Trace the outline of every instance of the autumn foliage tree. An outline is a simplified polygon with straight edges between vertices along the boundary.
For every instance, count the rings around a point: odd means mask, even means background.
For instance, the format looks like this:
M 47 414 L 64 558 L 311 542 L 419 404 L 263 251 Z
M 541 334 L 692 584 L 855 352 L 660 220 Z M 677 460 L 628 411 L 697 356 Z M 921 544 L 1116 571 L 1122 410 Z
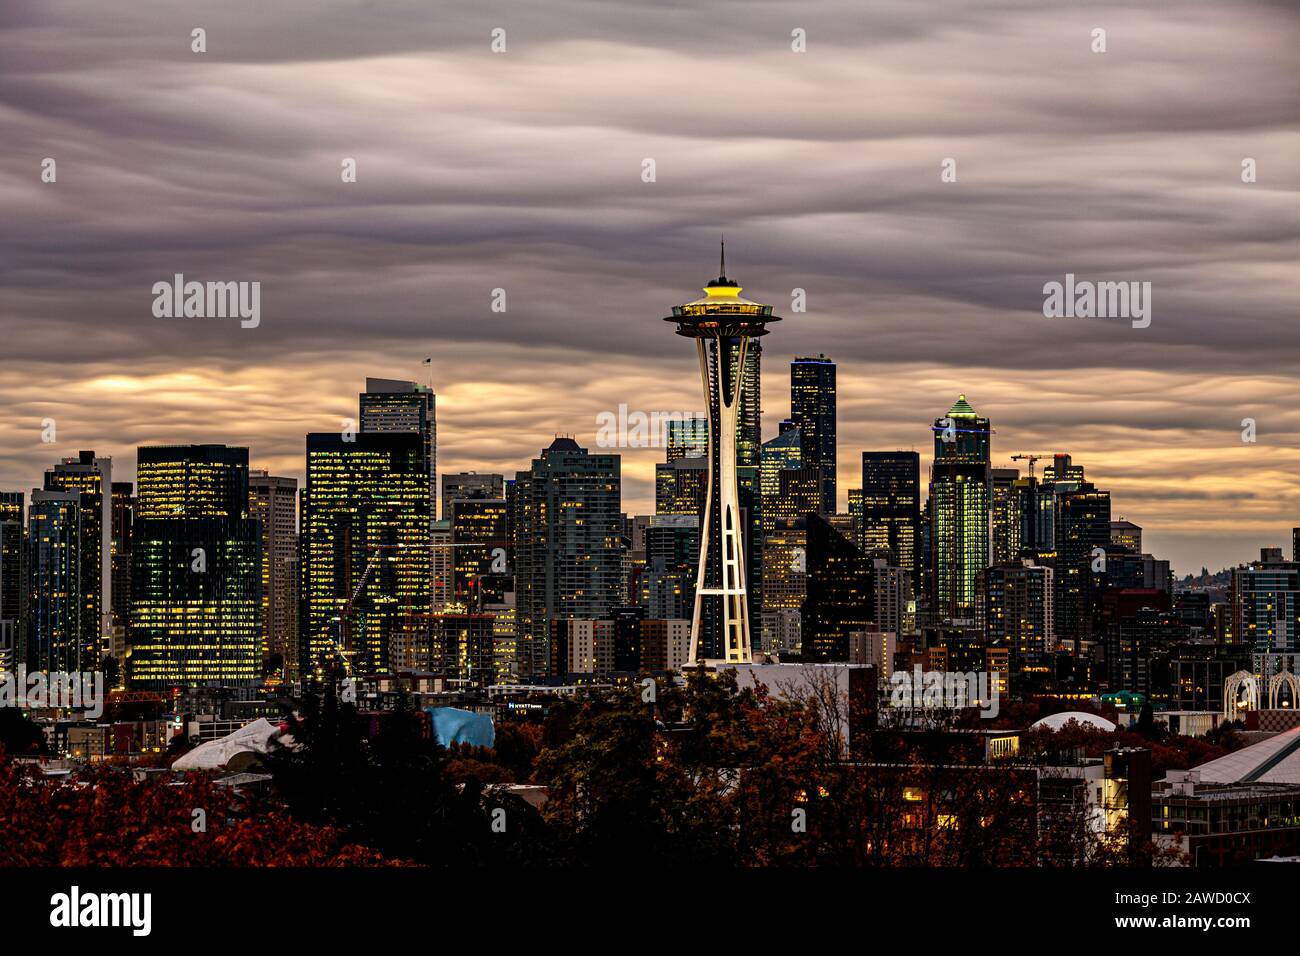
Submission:
M 500 777 L 478 767 L 482 757 L 460 755 L 453 766 L 446 749 L 428 735 L 419 714 L 405 704 L 386 716 L 379 734 L 366 734 L 356 709 L 327 685 L 305 696 L 286 727 L 291 744 L 274 746 L 266 758 L 278 796 L 293 817 L 315 825 L 340 829 L 351 839 L 383 853 L 434 866 L 475 865 L 516 862 L 546 852 L 546 835 L 534 810 L 523 801 L 493 786 Z
M 251 804 L 203 775 L 190 776 L 178 787 L 154 778 L 138 780 L 128 771 L 115 768 L 89 768 L 62 780 L 46 778 L 38 768 L 0 755 L 0 866 L 67 866 L 112 867 L 146 866 L 261 867 L 284 866 L 381 866 L 395 863 L 376 852 L 347 840 L 338 829 L 297 822 L 278 808 Z

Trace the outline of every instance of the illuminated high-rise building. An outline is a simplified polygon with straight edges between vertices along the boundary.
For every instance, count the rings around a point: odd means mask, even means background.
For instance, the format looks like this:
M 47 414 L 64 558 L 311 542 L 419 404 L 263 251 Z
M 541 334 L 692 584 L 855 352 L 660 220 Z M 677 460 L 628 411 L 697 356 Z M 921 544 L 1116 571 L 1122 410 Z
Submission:
M 464 605 L 480 606 L 501 603 L 506 592 L 512 590 L 513 545 L 511 539 L 505 477 L 500 474 L 468 472 L 442 475 L 442 513 L 451 534 L 445 563 L 451 576 L 447 579 L 446 596 L 439 608 L 448 600 Z M 444 588 L 435 588 L 441 599 Z
M 99 634 L 87 618 L 82 590 L 87 580 L 82 571 L 81 551 L 91 539 L 82 532 L 81 523 L 84 513 L 79 492 L 33 490 L 28 513 L 30 549 L 30 597 L 26 646 L 20 659 L 30 670 L 73 672 L 95 669 L 99 663 Z
M 1043 469 L 1042 479 L 1045 484 L 1081 484 L 1086 480 L 1084 467 L 1073 463 L 1072 456 L 1064 453 L 1055 453 L 1053 457 L 1053 463 Z
M 806 596 L 801 607 L 801 658 L 813 662 L 849 661 L 852 632 L 873 630 L 875 607 L 875 568 L 873 560 L 829 521 L 815 514 L 806 516 L 807 539 L 805 563 L 806 569 Z
M 1009 520 L 1017 523 L 1007 528 L 1008 548 L 1014 548 L 1011 560 L 1016 560 L 1026 552 L 1050 551 L 1055 547 L 1052 538 L 1039 535 L 1042 525 L 1039 516 L 1039 503 L 1042 496 L 1037 476 L 1026 476 L 1015 479 L 1008 490 L 1006 506 L 1010 513 Z
M 762 344 L 751 340 L 746 343 L 743 365 L 740 369 L 741 381 L 736 429 L 736 463 L 743 476 L 747 469 L 750 477 L 756 477 L 762 445 L 761 431 L 762 415 L 761 392 L 761 368 Z M 740 366 L 740 342 L 732 340 L 729 346 L 730 361 L 726 364 L 733 369 Z
M 688 418 L 669 420 L 667 424 L 667 438 L 666 457 L 669 462 L 686 457 L 702 457 L 707 455 L 708 443 L 708 419 L 704 417 L 692 416 Z
M 653 619 L 689 619 L 694 605 L 695 574 L 698 566 L 699 522 L 697 515 L 662 514 L 653 516 L 646 532 L 646 569 L 644 577 L 645 602 L 648 608 L 648 616 Z
M 299 645 L 301 676 L 317 675 L 343 660 L 353 673 L 386 673 L 400 667 L 427 669 L 434 652 L 430 632 L 433 572 L 432 528 L 426 437 L 417 431 L 362 432 L 350 440 L 336 433 L 307 435 L 307 471 L 300 527 L 300 604 Z
M 298 549 L 297 513 L 298 485 L 296 478 L 273 476 L 263 469 L 250 472 L 250 516 L 259 522 L 261 605 L 261 656 L 269 663 L 268 674 L 287 680 L 295 678 L 298 666 L 297 621 L 298 582 L 296 577 Z
M 45 491 L 80 492 L 82 512 L 80 526 L 84 540 L 79 548 L 81 581 L 80 596 L 85 620 L 81 628 L 83 635 L 97 633 L 100 654 L 105 656 L 111 652 L 111 587 L 112 463 L 110 458 L 96 457 L 93 451 L 81 451 L 76 458 L 66 458 L 45 473 Z
M 118 662 L 125 661 L 126 647 L 126 631 L 130 617 L 131 603 L 131 556 L 135 509 L 135 486 L 133 482 L 115 482 L 112 486 L 111 551 L 110 560 L 111 597 L 110 604 L 111 654 Z
M 800 518 L 778 521 L 764 542 L 762 575 L 761 648 L 767 654 L 787 653 L 798 648 L 800 641 L 800 619 L 802 606 L 807 594 L 806 553 L 807 541 L 806 520 Z
M 791 364 L 791 420 L 800 433 L 804 464 L 821 471 L 822 490 L 819 514 L 830 515 L 837 511 L 836 364 L 824 355 L 813 357 L 796 357 Z
M 506 499 L 453 499 L 444 515 L 451 529 L 452 549 L 452 600 L 471 610 L 481 609 L 485 604 L 503 603 L 506 593 L 513 590 L 509 559 L 508 518 Z
M 721 660 L 731 663 L 748 662 L 753 658 L 750 624 L 749 562 L 759 559 L 746 547 L 754 532 L 741 509 L 741 484 L 748 481 L 757 501 L 761 419 L 758 346 L 753 340 L 767 333 L 767 323 L 779 320 L 770 307 L 741 298 L 741 287 L 725 275 L 725 258 L 718 278 L 707 283 L 704 298 L 674 308 L 666 320 L 675 323 L 677 334 L 694 338 L 709 416 L 709 483 L 702 525 L 699 573 L 692 623 L 692 660 Z M 751 505 L 747 518 L 757 518 Z
M 1131 521 L 1121 518 L 1110 521 L 1110 544 L 1118 545 L 1136 554 L 1142 553 L 1142 528 Z
M 656 465 L 655 480 L 656 514 L 686 514 L 695 516 L 702 522 L 709 486 L 709 469 L 707 457 L 682 457 Z
M 990 424 L 988 419 L 979 417 L 962 394 L 946 414 L 934 422 L 934 459 L 931 470 L 930 493 L 931 522 L 930 613 L 934 621 L 970 619 L 974 617 L 978 576 L 989 565 L 990 465 Z
M 1055 645 L 1055 589 L 1053 568 L 1034 564 L 1030 559 L 994 564 L 983 573 L 978 617 L 990 645 L 1007 648 L 1012 671 L 1018 671 L 1024 662 L 1053 649 Z
M 248 448 L 213 445 L 146 446 L 138 448 L 136 502 L 132 536 L 131 614 L 128 621 L 126 674 L 129 686 L 158 688 L 176 686 L 254 684 L 261 676 L 261 591 L 258 523 L 249 516 Z
M 515 583 L 522 666 L 534 677 L 549 677 L 553 663 L 564 658 L 552 652 L 553 623 L 576 619 L 601 620 L 621 602 L 623 525 L 621 510 L 621 456 L 589 453 L 570 437 L 558 437 L 532 462 L 530 470 L 517 472 L 511 517 L 516 549 Z
M 450 509 L 455 502 L 463 500 L 504 500 L 504 476 L 500 474 L 469 472 L 445 474 L 441 477 L 442 496 L 442 515 L 450 518 Z
M 763 444 L 760 457 L 759 504 L 761 534 L 765 537 L 772 532 L 777 516 L 776 502 L 781 490 L 780 482 L 781 474 L 785 470 L 801 468 L 804 464 L 801 441 L 801 433 L 796 429 L 789 429 Z M 819 487 L 818 506 L 821 501 Z
M 1300 665 L 1300 563 L 1278 560 L 1276 555 L 1264 548 L 1258 561 L 1233 569 L 1230 597 L 1231 630 L 1235 641 L 1250 648 L 1252 655 L 1252 670 L 1267 679 L 1282 670 L 1296 674 Z
M 430 522 L 437 517 L 437 444 L 436 397 L 431 387 L 408 381 L 367 377 L 366 390 L 359 398 L 360 424 L 362 432 L 417 432 L 422 438 L 430 500 Z
M 25 657 L 25 636 L 27 623 L 28 583 L 27 558 L 28 554 L 25 527 L 25 501 L 23 492 L 0 492 L 0 671 L 11 670 Z
M 1017 498 L 1014 492 L 1015 483 L 1019 478 L 1019 470 L 1015 468 L 990 468 L 991 558 L 992 563 L 1003 563 L 1017 559 L 1021 548 L 1021 524 Z
M 781 469 L 776 474 L 776 492 L 764 505 L 762 515 L 765 536 L 786 521 L 802 518 L 809 514 L 818 514 L 823 498 L 824 485 L 821 470 L 811 467 Z
M 498 667 L 495 654 L 495 618 L 493 614 L 477 612 L 446 611 L 433 615 L 433 645 L 441 649 L 441 659 L 435 663 L 435 668 L 445 674 L 455 687 L 462 690 L 481 689 L 496 683 Z
M 1111 505 L 1109 492 L 1097 490 L 1091 483 L 1083 482 L 1073 489 L 1056 495 L 1055 531 L 1056 539 L 1055 584 L 1056 637 L 1059 641 L 1069 642 L 1077 655 L 1083 648 L 1082 642 L 1097 639 L 1101 616 L 1102 593 L 1106 580 L 1105 550 L 1110 541 Z
M 867 554 L 883 550 L 889 551 L 892 564 L 905 570 L 911 578 L 914 594 L 920 583 L 920 565 L 918 551 L 920 544 L 920 459 L 917 451 L 868 451 L 862 453 L 862 490 L 855 496 L 859 501 L 856 513 L 858 542 Z M 851 503 L 850 514 L 855 513 Z
M 874 585 L 875 593 L 873 621 L 877 630 L 898 635 L 910 633 L 915 628 L 914 598 L 911 577 L 906 570 L 891 563 L 891 559 L 876 555 L 867 555 L 871 558 L 874 569 Z
M 517 630 L 516 609 L 513 591 L 507 595 L 506 603 L 486 605 L 485 611 L 493 616 L 493 658 L 496 674 L 496 683 L 517 683 L 520 679 L 518 661 L 519 644 Z
M 444 518 L 433 522 L 430 543 L 431 561 L 430 570 L 432 582 L 432 612 L 437 613 L 446 610 L 454 601 L 453 547 L 450 521 Z

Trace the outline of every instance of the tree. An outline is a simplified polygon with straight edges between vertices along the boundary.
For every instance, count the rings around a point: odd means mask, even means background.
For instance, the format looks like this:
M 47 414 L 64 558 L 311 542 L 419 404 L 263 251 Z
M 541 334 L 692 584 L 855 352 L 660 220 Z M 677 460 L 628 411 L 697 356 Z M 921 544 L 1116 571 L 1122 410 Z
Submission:
M 8 707 L 0 707 L 0 752 L 18 755 L 46 755 L 48 750 L 45 736 L 41 728 L 16 708 Z
M 472 773 L 457 781 L 447 772 L 448 753 L 431 737 L 427 718 L 403 700 L 395 711 L 385 714 L 377 732 L 368 736 L 354 705 L 340 701 L 336 683 L 309 692 L 286 722 L 290 743 L 274 744 L 266 760 L 278 794 L 293 817 L 313 824 L 340 828 L 356 841 L 391 856 L 402 856 L 423 864 L 447 866 L 510 861 L 545 848 L 536 811 L 523 802 L 482 784 Z
M 0 866 L 83 866 L 106 867 L 149 866 L 365 866 L 392 865 L 396 862 L 346 839 L 339 830 L 296 822 L 278 808 L 242 798 L 202 774 L 187 777 L 179 787 L 156 779 L 136 780 L 129 771 L 116 768 L 86 768 L 66 780 L 46 779 L 39 769 L 0 756 Z

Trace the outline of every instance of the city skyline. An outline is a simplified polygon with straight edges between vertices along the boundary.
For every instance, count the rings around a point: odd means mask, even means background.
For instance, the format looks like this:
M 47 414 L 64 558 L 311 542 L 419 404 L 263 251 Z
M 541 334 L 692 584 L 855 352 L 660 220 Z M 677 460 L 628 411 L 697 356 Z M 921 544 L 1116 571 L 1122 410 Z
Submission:
M 477 900 L 491 919 L 594 907 L 628 930 L 629 874 L 698 896 L 753 925 L 756 879 L 791 879 L 784 923 L 836 901 L 803 902 L 819 871 L 924 931 L 937 901 L 961 900 L 1015 943 L 1096 930 L 1247 930 L 1285 922 L 1286 862 L 1300 863 L 1300 108 L 1300 0 L 807 0 L 795 3 L 474 0 L 0 1 L 0 855 L 16 937 L 76 928 L 185 945 L 197 928 L 231 926 L 248 945 L 382 939 L 385 923 L 301 905 L 317 879 L 334 900 L 364 883 L 386 916 L 423 915 L 438 900 Z
M 355 394 L 368 375 L 432 382 L 440 401 L 439 470 L 514 473 L 561 433 L 593 449 L 597 414 L 619 408 L 699 410 L 693 363 L 658 327 L 664 304 L 708 278 L 718 232 L 732 234 L 732 271 L 789 321 L 764 347 L 764 440 L 789 412 L 786 369 L 794 356 L 824 353 L 838 364 L 839 510 L 863 450 L 916 449 L 929 473 L 928 424 L 961 393 L 994 422 L 993 467 L 1022 452 L 1072 454 L 1181 573 L 1236 564 L 1286 539 L 1300 509 L 1300 404 L 1287 356 L 1300 353 L 1300 333 L 1289 319 L 1297 242 L 1287 210 L 1295 193 L 1296 103 L 1274 70 L 1294 46 L 1298 16 L 1278 3 L 1226 9 L 1193 3 L 1172 23 L 1155 6 L 1044 10 L 1024 2 L 933 17 L 904 3 L 759 11 L 741 21 L 673 8 L 648 18 L 629 6 L 569 3 L 543 13 L 492 4 L 452 25 L 398 2 L 391 22 L 352 11 L 236 4 L 207 20 L 208 53 L 190 52 L 191 13 L 148 2 L 126 11 L 14 2 L 0 16 L 0 137 L 16 146 L 0 158 L 0 195 L 10 213 L 0 249 L 7 362 L 0 370 L 0 488 L 30 490 L 53 462 L 87 448 L 115 459 L 114 478 L 130 480 L 138 445 L 212 442 L 250 447 L 250 465 L 303 480 L 303 437 L 356 417 Z M 1153 324 L 1042 317 L 1042 287 L 1067 275 L 1152 281 Z M 151 285 L 179 273 L 204 281 L 262 281 L 262 321 L 153 318 Z M 624 511 L 649 513 L 658 449 L 623 450 Z M 1086 38 L 1097 22 L 1109 30 L 1110 51 L 1095 55 Z M 724 22 L 729 44 L 720 50 L 703 22 Z M 1258 182 L 1241 182 L 1242 157 L 1258 160 Z M 40 181 L 42 158 L 58 159 L 57 182 Z M 340 182 L 340 160 L 356 158 L 357 182 Z M 402 89 L 437 89 L 417 110 Z M 43 419 L 56 420 L 58 444 L 41 443 Z M 807 54 L 791 52 L 794 28 L 807 30 Z M 496 26 L 508 32 L 506 53 L 489 50 Z M 806 290 L 808 312 L 790 310 L 792 289 Z M 1246 417 L 1258 421 L 1257 443 L 1240 441 Z M 957 159 L 957 181 L 940 181 L 944 158 Z M 496 288 L 507 291 L 507 312 L 490 311 Z M 656 181 L 642 181 L 643 159 L 656 159 Z
M 1274 531 L 1208 540 L 1207 545 L 1183 545 L 1183 553 L 1203 553 L 1209 558 L 1195 565 L 1178 559 L 1180 536 L 1146 518 L 1127 502 L 1143 495 L 1131 493 L 1134 485 L 1109 475 L 1097 462 L 1106 460 L 1105 454 L 1092 457 L 1078 452 L 1079 445 L 1067 443 L 1059 447 L 1045 446 L 1038 450 L 1048 453 L 1063 451 L 1089 467 L 1089 474 L 1114 494 L 1114 520 L 1129 520 L 1143 528 L 1147 549 L 1170 560 L 1178 576 L 1199 573 L 1202 566 L 1213 572 L 1255 559 L 1261 547 L 1274 546 L 1289 550 L 1292 524 L 1284 514 L 1274 521 Z M 557 437 L 573 437 L 579 445 L 593 452 L 614 453 L 622 456 L 624 472 L 623 511 L 629 515 L 655 513 L 653 467 L 662 463 L 667 450 L 663 443 L 642 447 L 601 448 L 595 438 L 599 428 L 594 419 L 587 435 L 568 429 L 540 436 L 537 449 L 524 455 L 521 462 L 508 455 L 487 459 L 481 458 L 453 459 L 442 441 L 444 436 L 454 437 L 468 430 L 453 420 L 454 408 L 434 385 L 443 412 L 439 424 L 439 481 L 444 474 L 468 473 L 499 474 L 507 478 L 522 469 Z M 249 449 L 250 469 L 305 482 L 305 433 L 302 437 L 303 450 L 295 456 L 291 451 L 277 455 L 261 454 L 259 446 L 238 435 L 213 436 L 199 427 L 194 432 L 178 429 L 174 440 L 150 442 L 121 449 L 114 441 L 90 439 L 85 445 L 96 449 L 97 456 L 113 458 L 115 481 L 136 481 L 135 459 L 138 448 L 177 445 L 221 444 Z M 847 492 L 861 487 L 861 452 L 898 451 L 914 452 L 920 455 L 923 493 L 934 458 L 921 443 L 905 446 L 900 443 L 897 448 L 890 446 L 854 448 L 848 452 L 841 446 L 839 469 L 839 513 L 848 513 Z M 40 444 L 48 456 L 40 474 L 67 458 L 75 458 L 84 447 L 62 438 L 57 444 Z M 5 481 L 0 488 L 29 493 L 40 486 L 40 482 Z M 1004 432 L 994 421 L 993 462 L 996 467 L 1017 467 L 1022 463 L 1011 461 L 1001 465 L 997 447 L 997 434 Z M 764 437 L 771 438 L 767 431 L 778 424 L 774 411 L 764 417 Z M 1224 551 L 1224 540 L 1234 540 L 1232 556 Z M 772 385 L 773 392 L 784 386 L 788 405 L 788 381 Z M 924 436 L 933 442 L 933 427 L 922 426 Z M 103 453 L 100 449 L 120 448 L 120 454 Z M 840 433 L 854 430 L 841 420 Z M 351 394 L 353 406 L 360 388 L 356 387 Z M 1217 563 L 1213 555 L 1225 554 Z M 340 423 L 350 419 L 340 414 Z M 900 430 L 896 425 L 889 432 L 896 433 Z M 357 419 L 353 409 L 350 421 Z

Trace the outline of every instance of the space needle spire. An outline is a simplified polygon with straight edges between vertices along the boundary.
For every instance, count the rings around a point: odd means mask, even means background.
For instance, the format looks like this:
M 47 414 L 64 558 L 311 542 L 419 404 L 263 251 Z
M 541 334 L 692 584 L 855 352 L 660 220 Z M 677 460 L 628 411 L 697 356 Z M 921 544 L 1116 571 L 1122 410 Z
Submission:
M 741 405 L 744 369 L 751 339 L 767 334 L 767 324 L 779 320 L 770 307 L 740 297 L 741 287 L 725 274 L 725 237 L 721 243 L 719 276 L 704 287 L 705 297 L 674 308 L 665 321 L 675 322 L 677 334 L 695 339 L 709 419 L 708 438 L 709 482 L 700 534 L 699 563 L 688 660 L 692 663 L 733 664 L 753 661 L 744 550 L 745 530 L 740 509 L 737 470 L 738 411 Z

